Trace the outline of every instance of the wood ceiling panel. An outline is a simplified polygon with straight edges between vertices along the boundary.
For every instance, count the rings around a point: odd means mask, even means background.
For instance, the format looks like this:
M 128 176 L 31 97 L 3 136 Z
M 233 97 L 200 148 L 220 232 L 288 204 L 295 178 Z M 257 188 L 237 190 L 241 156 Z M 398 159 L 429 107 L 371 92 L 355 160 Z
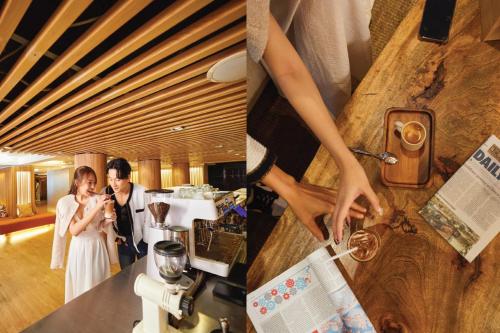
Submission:
M 28 130 L 23 134 L 15 136 L 4 144 L 10 146 L 18 142 L 16 146 L 21 148 L 27 143 L 44 138 L 54 133 L 70 127 L 101 114 L 106 114 L 110 111 L 124 105 L 135 101 L 181 82 L 190 81 L 185 83 L 187 88 L 189 86 L 194 87 L 202 83 L 206 83 L 206 73 L 210 67 L 220 60 L 237 52 L 244 50 L 244 45 L 238 45 L 218 53 L 169 75 L 145 85 L 140 88 L 112 100 L 108 96 L 112 94 L 108 91 L 91 99 L 87 102 L 83 103 L 48 122 Z M 195 81 L 188 80 L 197 76 Z
M 170 152 L 175 152 L 180 147 L 184 150 L 196 144 L 204 145 L 217 144 L 222 137 L 225 140 L 230 139 L 234 142 L 234 134 L 239 133 L 239 131 L 245 127 L 245 119 L 242 118 L 229 122 L 233 126 L 229 128 L 222 126 L 214 126 L 207 128 L 198 127 L 193 129 L 190 133 L 185 133 L 176 137 L 171 135 L 155 136 L 152 138 L 126 138 L 124 142 L 120 137 L 111 140 L 96 143 L 89 145 L 72 145 L 68 150 L 76 152 L 92 152 L 105 148 L 118 149 L 124 152 L 131 151 L 143 151 L 148 150 L 157 151 L 159 147 L 163 147 L 168 148 Z M 60 150 L 54 149 L 50 152 L 57 152 Z M 153 144 L 158 146 L 153 148 Z
M 72 40 L 67 49 L 59 56 L 10 102 L 0 110 L 0 147 L 8 145 L 13 151 L 65 155 L 86 152 L 94 152 L 134 159 L 155 157 L 165 161 L 188 162 L 193 159 L 200 163 L 207 162 L 235 161 L 244 159 L 246 139 L 246 82 L 213 83 L 206 80 L 206 72 L 218 61 L 245 49 L 245 1 L 214 2 L 209 0 L 177 1 L 172 4 L 154 5 L 162 6 L 161 11 L 150 10 L 149 1 L 118 1 L 83 33 Z M 74 21 L 78 15 L 74 13 L 55 28 L 47 28 L 60 19 L 56 11 L 47 17 L 46 25 L 27 47 L 44 54 L 67 28 L 69 21 Z M 27 49 L 9 70 L 9 76 L 1 84 L 9 91 L 19 82 L 30 68 L 37 68 L 38 62 L 29 62 Z M 75 75 L 65 78 L 59 76 L 84 57 L 91 57 Z M 106 38 L 119 29 L 130 29 L 128 33 L 114 45 Z M 37 95 L 55 80 L 60 83 L 48 93 Z M 136 16 L 146 15 L 139 26 L 127 23 Z M 185 127 L 181 132 L 170 131 L 177 126 Z M 91 53 L 100 44 L 101 53 Z M 113 17 L 119 12 L 128 17 Z
M 102 135 L 103 137 L 107 137 L 122 133 L 126 133 L 127 137 L 136 133 L 143 135 L 152 128 L 159 128 L 163 129 L 165 124 L 169 128 L 177 126 L 188 126 L 182 123 L 185 119 L 194 120 L 196 116 L 204 115 L 205 119 L 210 118 L 212 112 L 218 110 L 241 105 L 247 103 L 244 98 L 245 92 L 238 94 L 221 99 L 208 102 L 188 108 L 181 108 L 185 105 L 175 107 L 181 111 L 170 114 L 164 114 L 161 116 L 148 114 L 140 117 L 135 117 L 126 122 L 118 122 L 112 121 L 108 126 L 97 129 L 89 128 L 86 132 L 96 136 Z M 66 143 L 76 135 L 72 135 L 57 140 L 53 140 L 47 143 L 38 145 L 39 148 L 50 147 L 56 147 L 61 142 Z M 91 143 L 92 139 L 85 141 L 86 145 Z M 75 134 L 81 137 L 82 130 Z M 135 119 L 140 119 L 138 123 Z
M 0 10 L 0 54 L 1 54 L 13 33 L 30 5 L 31 1 L 27 0 L 6 0 Z
M 118 44 L 113 47 L 93 62 L 74 75 L 68 80 L 46 95 L 0 130 L 0 135 L 5 133 L 10 129 L 28 119 L 43 109 L 91 79 L 155 38 L 172 27 L 184 18 L 189 16 L 212 0 L 186 0 L 184 1 L 179 1 L 170 6 Z M 118 71 L 123 75 L 117 78 L 113 75 L 109 75 L 102 79 L 94 83 L 91 87 L 98 85 L 101 90 L 106 88 L 126 77 L 123 73 L 131 75 L 161 59 L 162 54 L 159 52 L 164 51 L 163 43 L 151 50 L 144 56 L 139 56 L 130 64 L 123 65 Z M 45 117 L 56 115 L 56 111 L 51 114 L 45 112 L 43 116 L 31 123 L 35 124 L 48 118 Z M 172 54 L 167 52 L 164 56 Z
M 118 92 L 118 96 L 137 87 L 137 84 L 143 85 L 183 67 L 186 63 L 189 64 L 230 46 L 243 40 L 246 34 L 245 29 L 245 24 L 242 23 L 192 49 L 173 59 L 155 66 L 145 72 L 118 86 L 114 90 L 113 95 Z M 0 128 L 0 144 L 5 145 L 6 141 L 29 129 L 35 125 L 41 122 L 41 118 L 36 118 L 21 127 L 20 129 L 6 135 L 2 135 L 3 131 Z M 45 120 L 48 113 L 53 114 L 59 112 L 56 105 L 56 110 L 50 110 L 44 113 L 43 117 Z M 56 124 L 59 118 L 52 118 L 52 124 Z M 98 101 L 106 101 L 99 97 Z
M 61 4 L 53 15 L 49 19 L 33 41 L 28 46 L 8 73 L 3 79 L 0 85 L 0 99 L 1 101 L 22 78 L 38 61 L 53 44 L 91 3 L 91 0 L 71 1 L 66 0 Z
M 0 113 L 0 122 L 4 121 L 16 111 L 39 93 L 68 69 L 86 54 L 110 35 L 117 29 L 143 9 L 152 0 L 145 0 L 143 1 L 129 1 L 119 2 L 112 8 L 72 45 L 41 75 L 32 83 L 5 108 Z M 6 125 L 0 131 L 0 133 L 5 133 Z
M 189 112 L 189 117 L 195 117 L 197 114 L 190 113 L 198 109 L 186 109 L 186 107 L 201 103 L 200 108 L 206 108 L 214 104 L 212 103 L 204 103 L 231 93 L 241 91 L 247 88 L 242 84 L 229 88 L 219 89 L 225 85 L 217 84 L 213 84 L 186 95 L 188 96 L 178 96 L 175 98 L 167 98 L 166 100 L 154 103 L 148 107 L 138 107 L 135 105 L 145 103 L 141 100 L 128 106 L 120 108 L 111 112 L 103 113 L 99 116 L 76 125 L 56 134 L 37 141 L 36 146 L 43 147 L 44 143 L 49 142 L 52 144 L 70 139 L 81 134 L 81 132 L 91 128 L 92 133 L 96 134 L 104 132 L 109 132 L 115 128 L 122 128 L 128 124 L 136 125 L 144 120 L 150 119 L 167 112 L 171 112 L 170 117 L 174 117 L 179 114 L 185 114 Z M 195 97 L 202 94 L 206 95 L 181 103 L 176 103 L 187 99 L 184 97 Z M 28 149 L 34 147 L 29 145 L 15 149 Z M 227 100 L 233 100 L 229 99 L 216 101 L 216 104 L 224 103 Z M 182 112 L 173 113 L 174 110 L 183 109 Z M 215 90 L 219 90 L 219 93 L 206 93 Z M 246 94 L 240 95 L 237 98 L 244 98 Z M 165 108 L 175 104 L 176 105 L 168 109 Z M 153 111 L 161 109 L 157 113 Z M 150 99 L 144 102 L 149 103 Z

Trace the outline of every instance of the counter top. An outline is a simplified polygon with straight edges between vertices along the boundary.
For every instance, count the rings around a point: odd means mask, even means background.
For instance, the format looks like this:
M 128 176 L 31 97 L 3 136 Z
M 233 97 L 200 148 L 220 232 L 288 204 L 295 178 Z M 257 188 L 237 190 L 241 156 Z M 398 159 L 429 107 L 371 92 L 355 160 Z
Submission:
M 24 332 L 35 332 L 39 333 L 48 332 L 131 332 L 133 327 L 133 321 L 142 319 L 142 305 L 141 298 L 134 293 L 133 288 L 136 277 L 141 273 L 146 273 L 146 256 L 94 288 L 61 307 L 44 318 L 27 328 Z M 195 300 L 195 311 L 192 316 L 182 320 L 180 328 L 181 332 L 206 333 L 219 327 L 218 318 L 223 317 L 228 318 L 232 332 L 243 332 L 245 325 L 245 308 L 213 296 L 212 291 L 217 281 L 224 279 L 214 276 L 208 275 L 208 279 L 204 287 L 199 293 Z

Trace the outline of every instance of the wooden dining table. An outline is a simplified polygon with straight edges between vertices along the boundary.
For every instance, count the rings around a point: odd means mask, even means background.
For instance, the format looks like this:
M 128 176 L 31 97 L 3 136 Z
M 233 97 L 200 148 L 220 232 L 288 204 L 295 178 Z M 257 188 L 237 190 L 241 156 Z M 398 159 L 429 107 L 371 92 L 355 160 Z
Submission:
M 478 0 L 458 0 L 447 44 L 419 41 L 418 33 L 425 0 L 420 0 L 412 8 L 354 93 L 336 123 L 347 145 L 363 147 L 370 151 L 381 152 L 384 148 L 384 117 L 386 110 L 392 107 L 433 110 L 435 115 L 435 130 L 432 181 L 424 188 L 403 188 L 383 185 L 381 179 L 381 161 L 368 157 L 357 156 L 384 209 L 383 217 L 371 212 L 362 220 L 354 220 L 347 233 L 363 228 L 375 230 L 380 236 L 381 246 L 375 258 L 367 262 L 358 262 L 346 255 L 336 262 L 369 318 L 378 332 L 500 332 L 500 275 L 499 267 L 500 239 L 497 235 L 470 264 L 417 213 L 435 193 L 492 133 L 500 138 L 500 41 L 481 42 L 481 20 Z M 299 262 L 316 249 L 325 245 L 314 238 L 288 207 L 246 274 L 249 293 Z M 336 189 L 339 181 L 339 171 L 334 161 L 325 148 L 321 146 L 301 181 Z M 247 332 L 256 331 L 247 319 Z M 342 244 L 334 248 L 339 252 L 345 244 L 345 236 Z M 362 198 L 357 201 L 368 207 L 366 199 Z

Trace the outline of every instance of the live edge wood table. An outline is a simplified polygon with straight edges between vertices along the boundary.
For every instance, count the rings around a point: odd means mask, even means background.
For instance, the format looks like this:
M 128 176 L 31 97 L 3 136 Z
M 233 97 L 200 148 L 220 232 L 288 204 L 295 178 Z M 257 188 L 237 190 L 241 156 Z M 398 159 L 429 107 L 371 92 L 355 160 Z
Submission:
M 434 110 L 436 121 L 434 155 L 433 184 L 426 188 L 408 189 L 384 186 L 381 182 L 380 165 L 377 160 L 366 157 L 359 158 L 384 208 L 384 217 L 369 217 L 357 222 L 357 228 L 372 226 L 381 236 L 381 248 L 374 260 L 360 264 L 347 255 L 337 263 L 378 332 L 500 332 L 500 280 L 499 267 L 500 241 L 498 235 L 471 264 L 466 261 L 433 229 L 419 216 L 418 211 L 444 183 L 492 133 L 500 138 L 500 41 L 481 42 L 479 5 L 477 0 L 458 0 L 448 43 L 441 45 L 419 41 L 417 35 L 424 4 L 421 0 L 411 10 L 357 89 L 337 123 L 343 138 L 349 146 L 362 146 L 371 151 L 382 152 L 384 113 L 390 107 L 426 108 Z M 288 209 L 280 220 L 248 272 L 247 278 L 248 292 L 252 291 L 303 259 L 314 250 L 323 245 L 316 241 Z M 302 181 L 334 188 L 338 185 L 338 170 L 327 151 L 321 146 Z M 408 219 L 406 228 L 395 228 L 395 217 Z M 247 331 L 254 331 L 252 324 L 247 322 Z

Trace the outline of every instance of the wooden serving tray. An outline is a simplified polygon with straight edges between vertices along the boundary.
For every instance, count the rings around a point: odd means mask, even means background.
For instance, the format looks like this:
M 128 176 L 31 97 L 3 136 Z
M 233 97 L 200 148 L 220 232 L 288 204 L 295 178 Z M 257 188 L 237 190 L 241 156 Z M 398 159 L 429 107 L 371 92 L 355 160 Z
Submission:
M 384 127 L 384 150 L 393 153 L 398 157 L 399 161 L 396 165 L 382 164 L 381 174 L 382 182 L 385 186 L 416 188 L 424 188 L 432 185 L 432 179 L 431 175 L 434 151 L 435 123 L 434 111 L 430 110 L 402 108 L 390 108 L 385 112 Z M 410 121 L 419 121 L 427 128 L 427 137 L 423 147 L 417 151 L 408 151 L 401 146 L 400 135 L 396 132 L 394 123 L 399 120 L 404 123 Z

